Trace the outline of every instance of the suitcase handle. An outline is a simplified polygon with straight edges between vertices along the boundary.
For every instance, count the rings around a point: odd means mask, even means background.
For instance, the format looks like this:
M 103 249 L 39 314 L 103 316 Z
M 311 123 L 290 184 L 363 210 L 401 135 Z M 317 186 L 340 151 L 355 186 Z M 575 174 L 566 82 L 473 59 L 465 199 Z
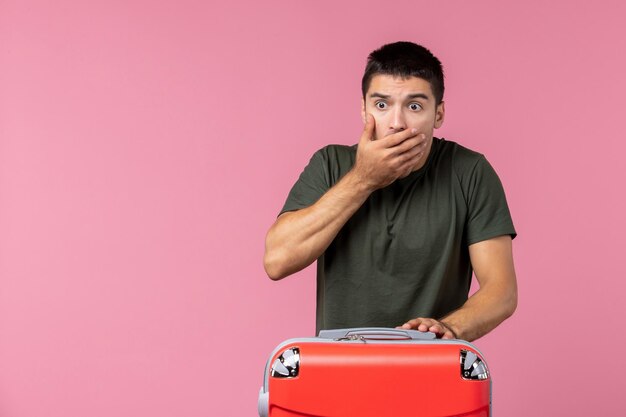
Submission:
M 333 329 L 320 331 L 318 337 L 328 339 L 345 339 L 349 340 L 353 339 L 370 340 L 431 340 L 436 338 L 435 333 L 429 332 L 423 332 L 415 330 L 409 330 L 389 328 L 379 327 L 365 327 L 361 328 Z

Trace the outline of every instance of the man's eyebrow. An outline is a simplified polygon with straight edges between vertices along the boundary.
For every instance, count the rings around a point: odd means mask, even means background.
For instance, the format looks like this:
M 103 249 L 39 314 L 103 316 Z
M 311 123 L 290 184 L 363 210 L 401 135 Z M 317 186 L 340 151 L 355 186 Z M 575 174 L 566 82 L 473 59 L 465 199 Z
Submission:
M 370 98 L 381 98 L 386 99 L 390 98 L 390 95 L 386 95 L 381 93 L 373 92 L 375 93 L 370 94 Z
M 407 95 L 407 98 L 411 99 L 416 98 L 422 98 L 426 100 L 430 99 L 429 98 L 426 94 L 422 93 L 414 93 L 416 94 L 411 94 Z
M 430 98 L 425 94 L 423 93 L 415 93 L 407 95 L 407 99 L 421 98 L 427 100 Z M 376 92 L 375 92 L 371 94 L 370 93 L 370 98 L 379 98 L 388 99 L 392 96 Z

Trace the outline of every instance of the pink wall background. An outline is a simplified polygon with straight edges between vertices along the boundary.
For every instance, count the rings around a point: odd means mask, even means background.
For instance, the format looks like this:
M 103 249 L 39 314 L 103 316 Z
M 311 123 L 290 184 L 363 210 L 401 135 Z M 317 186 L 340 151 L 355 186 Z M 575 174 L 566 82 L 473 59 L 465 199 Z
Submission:
M 476 344 L 486 356 L 494 376 L 494 410 L 499 416 L 556 415 L 618 415 L 626 406 L 622 390 L 625 367 L 623 319 L 626 269 L 624 262 L 624 124 L 626 9 L 622 2 L 459 2 L 363 2 L 41 1 L 0 1 L 0 415 L 8 417 L 191 416 L 254 416 L 266 358 L 280 340 L 314 334 L 314 267 L 278 283 L 269 281 L 262 268 L 264 236 L 301 169 L 315 150 L 327 143 L 355 144 L 360 134 L 359 85 L 368 52 L 384 43 L 407 39 L 425 44 L 443 61 L 446 74 L 447 121 L 437 134 L 483 152 L 501 175 L 519 234 L 514 246 L 521 300 L 515 316 Z

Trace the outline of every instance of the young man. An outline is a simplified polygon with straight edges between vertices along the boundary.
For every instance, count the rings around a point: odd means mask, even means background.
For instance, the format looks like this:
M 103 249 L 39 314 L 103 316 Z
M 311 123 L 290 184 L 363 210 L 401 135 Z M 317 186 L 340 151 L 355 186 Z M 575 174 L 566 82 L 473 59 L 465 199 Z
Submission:
M 512 252 L 512 240 L 516 235 L 500 180 L 484 156 L 450 141 L 434 137 L 432 132 L 443 124 L 445 111 L 443 99 L 444 85 L 441 62 L 423 47 L 407 41 L 383 46 L 370 54 L 362 82 L 362 116 L 365 127 L 358 144 L 353 146 L 329 145 L 316 152 L 292 189 L 278 218 L 267 234 L 264 264 L 270 279 L 279 280 L 304 268 L 317 259 L 317 329 L 375 326 L 433 331 L 441 338 L 456 338 L 472 341 L 489 332 L 512 314 L 517 306 L 517 289 Z M 467 299 L 473 270 L 481 289 Z

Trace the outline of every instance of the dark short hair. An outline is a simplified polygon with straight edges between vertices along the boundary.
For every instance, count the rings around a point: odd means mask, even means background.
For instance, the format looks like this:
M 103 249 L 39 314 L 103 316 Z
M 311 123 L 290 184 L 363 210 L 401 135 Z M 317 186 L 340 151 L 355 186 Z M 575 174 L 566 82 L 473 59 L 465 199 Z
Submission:
M 420 45 L 411 42 L 403 41 L 387 44 L 375 50 L 369 54 L 365 70 L 362 81 L 362 92 L 364 100 L 373 76 L 379 74 L 390 75 L 405 78 L 412 76 L 421 78 L 429 82 L 436 101 L 437 105 L 441 103 L 443 99 L 444 89 L 444 78 L 442 64 L 428 49 Z

